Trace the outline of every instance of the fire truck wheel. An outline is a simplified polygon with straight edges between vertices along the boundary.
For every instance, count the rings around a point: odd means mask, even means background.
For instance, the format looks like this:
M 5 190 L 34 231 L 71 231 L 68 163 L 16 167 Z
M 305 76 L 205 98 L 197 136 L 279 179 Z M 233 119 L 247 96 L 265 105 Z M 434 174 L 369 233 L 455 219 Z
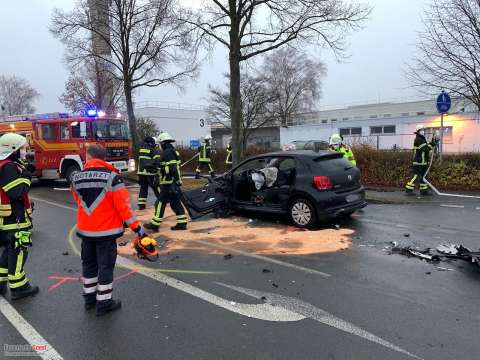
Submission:
M 68 184 L 69 182 L 70 184 L 70 179 L 73 173 L 77 171 L 80 171 L 80 168 L 76 165 L 70 165 L 65 171 L 65 178 Z

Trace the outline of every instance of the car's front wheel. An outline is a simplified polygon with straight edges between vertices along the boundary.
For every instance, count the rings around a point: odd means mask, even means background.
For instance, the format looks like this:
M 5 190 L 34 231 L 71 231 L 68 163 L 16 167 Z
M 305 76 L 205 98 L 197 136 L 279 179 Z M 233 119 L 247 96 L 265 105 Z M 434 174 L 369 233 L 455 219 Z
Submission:
M 315 209 L 311 202 L 305 199 L 301 198 L 297 198 L 292 201 L 289 208 L 289 215 L 291 220 L 295 226 L 302 228 L 308 228 L 312 227 L 316 224 L 317 220 Z

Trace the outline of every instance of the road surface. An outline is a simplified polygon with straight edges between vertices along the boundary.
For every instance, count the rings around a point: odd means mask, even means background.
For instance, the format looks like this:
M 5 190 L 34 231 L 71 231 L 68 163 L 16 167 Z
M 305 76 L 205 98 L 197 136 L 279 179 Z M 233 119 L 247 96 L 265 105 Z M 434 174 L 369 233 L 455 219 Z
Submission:
M 474 201 L 396 205 L 370 205 L 361 213 L 338 224 L 327 225 L 316 232 L 321 242 L 322 232 L 348 231 L 347 246 L 335 252 L 292 255 L 287 251 L 272 255 L 237 247 L 235 242 L 211 243 L 202 231 L 198 231 L 192 241 L 197 247 L 180 247 L 162 255 L 157 263 L 146 262 L 129 256 L 119 256 L 113 295 L 123 301 L 123 309 L 102 318 L 84 310 L 80 284 L 81 264 L 77 253 L 79 242 L 74 235 L 75 216 L 74 205 L 67 191 L 53 191 L 50 187 L 38 185 L 31 190 L 35 200 L 34 243 L 26 269 L 32 282 L 42 289 L 36 297 L 11 303 L 8 297 L 0 300 L 0 354 L 6 358 L 19 350 L 5 345 L 36 345 L 41 356 L 46 359 L 277 359 L 371 360 L 376 359 L 478 359 L 480 322 L 480 271 L 470 264 L 455 261 L 432 264 L 399 255 L 389 255 L 388 247 L 391 240 L 406 245 L 434 247 L 443 243 L 460 243 L 473 249 L 480 248 L 479 209 Z M 271 225 L 263 219 L 250 227 L 252 234 Z M 137 190 L 132 188 L 132 199 Z

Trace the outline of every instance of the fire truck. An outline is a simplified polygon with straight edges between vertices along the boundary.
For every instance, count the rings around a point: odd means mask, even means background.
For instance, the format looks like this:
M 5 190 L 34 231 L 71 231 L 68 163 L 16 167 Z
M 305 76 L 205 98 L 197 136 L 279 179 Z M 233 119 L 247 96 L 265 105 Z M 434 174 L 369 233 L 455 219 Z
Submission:
M 86 149 L 91 144 L 99 144 L 105 147 L 108 162 L 117 168 L 120 172 L 131 171 L 135 170 L 135 162 L 132 156 L 132 144 L 127 120 L 119 114 L 115 116 L 110 116 L 102 112 L 89 110 L 85 115 L 72 115 L 65 113 L 55 113 L 13 116 L 0 117 L 0 135 L 9 132 L 14 132 L 26 136 L 28 143 L 26 154 L 27 163 L 33 165 L 34 175 L 40 179 L 50 180 L 57 179 L 69 179 L 73 172 L 83 169 L 86 157 Z

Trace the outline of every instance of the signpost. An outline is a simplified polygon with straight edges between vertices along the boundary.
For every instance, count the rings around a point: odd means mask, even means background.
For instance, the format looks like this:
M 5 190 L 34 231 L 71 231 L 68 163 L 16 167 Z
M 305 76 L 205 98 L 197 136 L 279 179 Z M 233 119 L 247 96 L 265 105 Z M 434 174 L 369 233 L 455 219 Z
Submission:
M 443 147 L 444 125 L 443 121 L 444 119 L 444 114 L 449 112 L 448 111 L 450 110 L 451 106 L 451 98 L 448 93 L 446 93 L 443 89 L 441 93 L 437 98 L 437 104 L 436 102 L 438 112 L 441 114 L 440 136 L 440 159 L 442 159 Z

